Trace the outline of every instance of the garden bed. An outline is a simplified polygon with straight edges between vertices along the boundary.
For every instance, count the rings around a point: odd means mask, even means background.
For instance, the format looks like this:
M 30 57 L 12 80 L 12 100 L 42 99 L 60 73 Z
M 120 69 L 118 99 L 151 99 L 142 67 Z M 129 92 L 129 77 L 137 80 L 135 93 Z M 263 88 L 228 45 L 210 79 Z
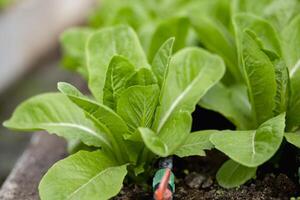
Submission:
M 299 185 L 297 182 L 295 174 L 296 170 L 296 162 L 294 154 L 295 149 L 291 147 L 283 151 L 291 157 L 286 157 L 281 160 L 276 168 L 270 164 L 262 166 L 258 171 L 256 179 L 250 181 L 238 188 L 230 189 L 224 189 L 219 186 L 215 179 L 215 174 L 221 165 L 227 158 L 222 154 L 216 151 L 208 151 L 208 157 L 192 157 L 184 159 L 175 158 L 174 163 L 174 171 L 176 178 L 176 192 L 174 198 L 182 200 L 278 200 L 287 200 L 300 194 Z M 31 142 L 26 150 L 21 157 L 0 191 L 0 200 L 10 200 L 17 199 L 32 200 L 39 199 L 37 187 L 41 178 L 54 163 L 67 155 L 65 141 L 56 136 L 43 133 L 38 133 L 33 135 Z M 213 125 L 205 122 L 217 120 L 222 123 L 218 124 L 220 129 L 229 128 L 233 126 L 223 117 L 213 112 L 197 108 L 193 115 L 196 122 L 200 120 L 203 123 L 193 123 L 193 130 L 208 129 Z M 149 186 L 146 187 L 124 183 L 124 187 L 115 200 L 148 200 L 152 199 L 152 192 Z M 149 180 L 148 185 L 151 185 L 151 180 Z M 200 116 L 206 116 L 205 120 Z
M 214 177 L 218 164 L 213 160 L 193 157 L 195 158 L 184 159 L 174 165 L 181 164 L 179 167 L 174 170 L 177 178 L 176 181 L 176 191 L 174 199 L 187 200 L 265 200 L 287 200 L 299 194 L 299 186 L 290 178 L 286 174 L 280 173 L 272 174 L 274 173 L 263 173 L 263 170 L 259 171 L 257 179 L 249 182 L 241 187 L 232 189 L 224 189 L 219 186 L 218 185 Z M 131 199 L 142 200 L 151 200 L 151 191 L 145 190 L 135 185 L 130 186 L 125 186 L 117 197 L 113 198 L 116 200 L 127 200 Z
M 116 199 L 151 199 L 155 187 L 155 199 L 169 199 L 176 185 L 175 199 L 230 199 L 277 200 L 294 199 L 299 195 L 299 165 L 300 132 L 299 103 L 300 52 L 296 41 L 300 41 L 300 16 L 295 8 L 300 8 L 300 3 L 288 4 L 285 10 L 292 14 L 284 20 L 280 1 L 266 5 L 262 3 L 263 10 L 252 14 L 253 3 L 245 5 L 240 1 L 226 1 L 218 0 L 213 3 L 201 1 L 173 4 L 173 10 L 180 15 L 167 15 L 173 3 L 167 2 L 158 9 L 150 1 L 146 4 L 135 3 L 122 6 L 122 2 L 110 5 L 103 2 L 101 10 L 95 12 L 90 21 L 91 27 L 69 29 L 61 37 L 63 55 L 62 62 L 65 67 L 82 75 L 91 94 L 84 94 L 75 86 L 63 80 L 57 84 L 57 93 L 46 93 L 30 98 L 16 108 L 10 118 L 3 123 L 5 128 L 22 131 L 42 130 L 65 138 L 69 143 L 70 156 L 67 156 L 65 141 L 48 135 L 35 135 L 27 149 L 5 182 L 0 192 L 0 199 L 41 199 L 45 200 L 84 199 Z M 171 169 L 177 178 L 174 180 Z M 159 18 L 166 13 L 166 18 Z M 164 159 L 171 156 L 175 159 Z
M 174 167 L 174 171 L 176 178 L 176 191 L 174 199 L 187 200 L 274 200 L 288 200 L 292 197 L 297 197 L 300 193 L 300 189 L 297 177 L 297 164 L 296 147 L 288 146 L 283 149 L 283 153 L 287 155 L 278 162 L 278 165 L 266 164 L 258 169 L 256 179 L 249 181 L 245 184 L 237 188 L 229 189 L 225 189 L 219 186 L 215 178 L 215 174 L 227 157 L 216 151 L 207 151 L 207 157 L 193 157 L 182 159 L 175 158 Z M 234 127 L 230 122 L 220 115 L 211 111 L 197 107 L 195 112 L 193 114 L 193 131 L 216 128 L 216 126 L 213 122 L 218 121 L 218 129 L 233 129 Z M 135 185 L 125 185 L 125 186 L 117 197 L 113 198 L 116 200 L 127 200 L 131 199 L 142 200 L 151 199 L 152 191 Z
M 52 165 L 59 160 L 66 156 L 66 145 L 65 141 L 61 139 L 56 136 L 43 133 L 37 133 L 33 135 L 33 136 L 29 145 L 20 158 L 9 176 L 4 183 L 0 191 L 0 200 L 14 200 L 18 199 L 27 200 L 32 200 L 39 199 L 38 192 L 38 184 L 41 178 Z
M 214 155 L 213 161 L 211 155 L 206 158 L 199 158 L 195 157 L 184 159 L 175 159 L 176 188 L 175 199 L 186 200 L 232 200 L 282 200 L 289 199 L 299 194 L 299 187 L 292 178 L 283 173 L 264 173 L 267 171 L 266 167 L 258 172 L 257 180 L 251 181 L 237 189 L 222 189 L 215 181 L 214 175 L 219 166 L 224 159 L 222 155 L 216 154 L 216 152 L 209 152 Z M 42 133 L 36 133 L 33 137 L 28 147 L 21 157 L 0 191 L 0 200 L 11 200 L 15 199 L 32 200 L 39 199 L 37 187 L 41 178 L 50 167 L 57 161 L 63 158 L 67 155 L 66 150 L 66 143 L 61 139 L 55 136 Z M 151 199 L 152 195 L 150 188 L 146 189 L 136 185 L 125 185 L 118 196 L 113 199 L 118 200 L 144 200 Z
M 59 35 L 66 28 L 83 23 L 89 11 L 93 6 L 95 2 L 94 0 L 71 1 L 21 0 L 0 11 L 0 41 L 1 45 L 0 50 L 0 72 L 1 76 L 0 83 L 0 120 L 1 124 L 8 117 L 15 107 L 21 101 L 35 94 L 48 91 L 55 91 L 57 80 L 65 80 L 70 79 L 74 80 L 74 76 L 58 67 L 59 63 L 58 59 L 59 55 L 58 48 Z M 16 136 L 2 126 L 0 126 L 0 187 L 30 139 L 31 134 L 26 135 L 20 134 Z

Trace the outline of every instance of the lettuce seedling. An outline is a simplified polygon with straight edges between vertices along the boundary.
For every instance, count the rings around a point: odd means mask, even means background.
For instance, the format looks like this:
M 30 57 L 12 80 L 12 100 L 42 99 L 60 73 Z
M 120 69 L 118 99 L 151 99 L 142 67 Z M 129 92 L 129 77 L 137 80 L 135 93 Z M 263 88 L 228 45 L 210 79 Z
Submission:
M 300 103 L 299 47 L 300 36 L 299 11 L 300 5 L 298 0 L 268 0 L 264 1 L 226 0 L 164 0 L 159 2 L 159 9 L 157 6 L 158 2 L 153 0 L 143 1 L 136 0 L 128 1 L 119 0 L 109 1 L 103 1 L 101 8 L 92 15 L 90 22 L 93 28 L 105 27 L 114 24 L 129 24 L 133 26 L 141 39 L 143 48 L 147 53 L 148 58 L 152 58 L 163 41 L 171 36 L 176 36 L 174 51 L 178 51 L 188 45 L 200 45 L 208 50 L 221 56 L 226 64 L 226 73 L 221 82 L 214 86 L 199 102 L 200 106 L 220 113 L 230 120 L 236 127 L 238 131 L 231 131 L 215 132 L 211 139 L 213 144 L 206 144 L 210 146 L 214 144 L 216 148 L 228 155 L 231 159 L 222 166 L 216 178 L 223 187 L 235 187 L 254 177 L 257 167 L 268 160 L 278 149 L 284 137 L 289 142 L 299 147 Z M 204 132 L 211 134 L 210 130 Z M 66 56 L 70 53 L 65 51 Z
M 221 55 L 228 66 L 226 74 L 223 79 L 229 80 L 241 78 L 236 70 L 235 53 L 232 49 L 234 46 L 233 37 L 228 31 L 230 24 L 230 0 L 162 0 L 158 1 L 152 0 L 129 0 L 102 0 L 98 9 L 91 14 L 89 28 L 74 28 L 65 32 L 61 38 L 64 54 L 63 64 L 69 69 L 77 71 L 82 70 L 77 63 L 81 61 L 80 54 L 84 48 L 85 42 L 82 42 L 89 31 L 93 31 L 101 28 L 118 24 L 123 24 L 130 25 L 137 32 L 143 48 L 147 56 L 148 60 L 152 60 L 163 42 L 172 36 L 176 38 L 173 47 L 173 53 L 187 46 L 196 46 L 199 44 L 204 47 L 213 52 Z M 68 42 L 73 39 L 73 43 Z
M 201 106 L 221 113 L 237 126 L 238 131 L 218 131 L 211 136 L 210 140 L 216 148 L 225 153 L 232 160 L 226 161 L 217 174 L 217 179 L 222 186 L 227 187 L 235 187 L 245 182 L 255 176 L 255 172 L 257 167 L 266 162 L 276 153 L 285 137 L 287 141 L 299 147 L 299 129 L 300 125 L 299 114 L 299 95 L 300 89 L 299 80 L 299 64 L 300 54 L 298 48 L 300 21 L 299 15 L 291 18 L 289 23 L 280 26 L 281 30 L 275 30 L 279 26 L 269 17 L 263 18 L 252 14 L 239 12 L 233 16 L 233 24 L 235 32 L 238 59 L 240 64 L 238 66 L 245 83 L 236 83 L 232 85 L 227 85 L 220 83 L 210 90 L 200 102 Z M 273 15 L 279 14 L 274 11 Z
M 10 119 L 3 125 L 12 129 L 29 131 L 44 130 L 58 135 L 65 138 L 71 143 L 81 142 L 98 150 L 82 150 L 56 163 L 44 176 L 39 186 L 40 199 L 108 199 L 114 196 L 120 191 L 124 179 L 126 175 L 130 181 L 134 181 L 142 173 L 147 174 L 151 168 L 151 164 L 156 158 L 174 155 L 182 156 L 201 155 L 205 154 L 203 150 L 211 148 L 211 144 L 208 139 L 212 131 L 190 133 L 192 120 L 191 115 L 197 103 L 206 92 L 222 78 L 225 68 L 222 59 L 199 48 L 184 48 L 172 56 L 172 49 L 174 42 L 174 38 L 170 38 L 162 44 L 150 64 L 146 56 L 135 32 L 127 26 L 115 26 L 84 34 L 80 36 L 83 42 L 79 46 L 74 46 L 73 54 L 76 57 L 79 71 L 84 73 L 88 79 L 88 85 L 93 97 L 86 96 L 73 86 L 67 83 L 58 83 L 58 90 L 62 93 L 47 93 L 33 97 L 21 104 L 15 111 Z M 70 53 L 74 44 L 74 40 L 69 40 Z

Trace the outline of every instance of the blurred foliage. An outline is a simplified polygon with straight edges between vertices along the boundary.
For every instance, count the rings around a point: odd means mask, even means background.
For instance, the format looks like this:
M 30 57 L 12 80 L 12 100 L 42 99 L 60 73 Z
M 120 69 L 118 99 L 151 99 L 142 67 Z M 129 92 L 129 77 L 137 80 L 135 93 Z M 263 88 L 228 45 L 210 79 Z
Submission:
M 0 9 L 2 9 L 8 6 L 14 2 L 14 0 L 0 0 Z
M 231 20 L 230 16 L 231 4 L 231 0 L 101 0 L 98 7 L 91 14 L 89 18 L 89 28 L 74 28 L 64 33 L 61 38 L 61 41 L 64 53 L 63 64 L 67 69 L 77 71 L 85 77 L 87 77 L 87 73 L 85 65 L 81 58 L 85 56 L 84 48 L 84 39 L 89 39 L 89 32 L 102 28 L 120 24 L 130 25 L 136 31 L 138 35 L 144 50 L 148 56 L 148 60 L 151 64 L 153 57 L 153 52 L 156 52 L 163 41 L 170 37 L 176 37 L 174 48 L 175 52 L 186 46 L 198 46 L 203 47 L 212 52 L 217 53 L 222 55 L 229 69 L 226 76 L 227 80 L 240 80 L 240 75 L 236 70 L 236 55 L 231 51 L 234 51 L 233 44 L 233 32 L 231 28 Z M 220 45 L 211 45 L 213 42 Z

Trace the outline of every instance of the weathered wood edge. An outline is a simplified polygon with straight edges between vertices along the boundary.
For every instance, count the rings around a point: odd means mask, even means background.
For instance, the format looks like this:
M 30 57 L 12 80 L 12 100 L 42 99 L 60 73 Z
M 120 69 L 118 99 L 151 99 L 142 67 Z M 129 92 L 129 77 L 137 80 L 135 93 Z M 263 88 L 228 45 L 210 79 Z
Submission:
M 95 6 L 96 0 L 22 0 L 15 5 L 1 13 L 0 14 L 0 72 L 1 76 L 0 83 L 0 93 L 1 93 L 8 89 L 12 84 L 35 66 L 36 62 L 48 55 L 51 50 L 57 48 L 60 34 L 67 28 L 84 22 L 91 11 Z
M 42 177 L 53 164 L 67 155 L 66 146 L 66 142 L 62 139 L 54 135 L 50 135 L 43 132 L 34 134 L 28 147 L 24 152 L 17 162 L 14 168 L 2 186 L 0 190 L 0 200 L 39 200 L 38 189 L 38 184 Z

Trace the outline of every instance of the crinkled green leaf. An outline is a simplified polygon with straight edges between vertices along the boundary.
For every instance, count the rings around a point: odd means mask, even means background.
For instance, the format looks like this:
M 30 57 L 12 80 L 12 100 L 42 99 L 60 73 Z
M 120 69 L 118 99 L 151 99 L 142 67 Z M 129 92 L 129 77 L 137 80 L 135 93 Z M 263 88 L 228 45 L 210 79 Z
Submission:
M 70 100 L 78 106 L 95 117 L 95 119 L 99 120 L 101 122 L 111 130 L 112 132 L 117 133 L 125 133 L 127 132 L 127 128 L 126 124 L 120 116 L 108 107 L 107 107 L 96 102 L 90 99 L 89 99 L 83 95 L 73 86 L 67 83 L 60 82 L 58 85 L 59 90 L 70 98 Z
M 200 41 L 205 47 L 211 51 L 216 53 L 221 56 L 224 60 L 227 66 L 226 77 L 225 81 L 231 84 L 241 80 L 241 73 L 238 67 L 238 62 L 235 43 L 233 37 L 228 31 L 225 26 L 216 20 L 211 18 L 207 15 L 205 16 L 201 13 L 196 13 L 200 16 L 195 15 L 191 15 L 193 27 L 194 27 L 198 37 Z
M 281 114 L 265 122 L 259 126 L 257 130 L 241 131 L 232 131 L 228 130 L 222 131 L 211 136 L 210 140 L 215 146 L 219 150 L 224 153 L 228 156 L 233 160 L 245 166 L 250 167 L 256 167 L 262 164 L 271 158 L 276 152 L 279 148 L 281 144 L 284 135 L 285 123 L 285 114 Z
M 125 88 L 125 84 L 126 82 L 129 78 L 135 71 L 135 67 L 125 58 L 121 56 L 114 56 L 111 61 L 108 67 L 106 74 L 106 78 L 104 87 L 103 92 L 103 103 L 107 106 L 108 106 L 114 110 L 116 109 L 116 106 L 118 98 Z
M 258 126 L 262 123 L 267 120 L 273 116 L 273 110 L 275 106 L 274 97 L 275 99 L 276 91 L 275 70 L 273 64 L 269 58 L 260 47 L 257 43 L 254 35 L 250 34 L 253 32 L 245 31 L 239 32 L 238 30 L 239 55 L 241 59 L 245 80 L 247 84 L 249 100 L 250 100 L 252 111 L 252 115 L 255 116 L 254 123 Z
M 284 30 L 282 36 L 283 37 L 284 57 L 290 71 L 290 81 L 291 91 L 287 115 L 287 130 L 292 131 L 297 129 L 300 125 L 300 114 L 299 116 L 300 109 L 300 49 L 299 45 L 300 35 L 300 15 L 296 16 L 287 26 Z
M 296 70 L 292 73 L 294 74 L 290 74 L 291 94 L 290 93 L 289 104 L 287 114 L 287 129 L 288 131 L 292 131 L 297 130 L 300 126 L 300 114 L 299 116 L 300 110 L 300 62 L 299 65 Z
M 58 162 L 52 167 L 50 169 L 43 178 L 39 186 L 39 192 L 41 200 L 53 200 L 51 199 L 60 200 L 89 200 L 93 199 L 106 200 L 116 195 L 121 189 L 124 178 L 127 172 L 126 165 L 119 166 L 106 155 L 100 151 L 89 152 L 85 151 L 81 151 Z
M 200 156 L 204 156 L 206 155 L 204 151 L 205 150 L 209 150 L 213 148 L 213 144 L 211 143 L 209 139 L 212 134 L 216 132 L 213 130 L 206 130 L 204 131 L 199 131 L 191 133 L 188 136 L 184 143 L 176 150 L 174 154 L 180 157 L 194 156 L 196 155 Z
M 153 34 L 148 52 L 148 57 L 150 61 L 152 61 L 156 53 L 164 42 L 171 37 L 175 37 L 174 49 L 174 53 L 175 52 L 185 47 L 187 35 L 188 35 L 189 24 L 189 20 L 185 17 L 176 17 L 160 22 L 160 23 Z
M 127 140 L 135 142 L 143 142 L 143 141 L 140 134 L 138 130 L 134 131 L 133 133 L 129 133 L 125 135 L 124 134 L 124 139 Z
M 288 67 L 290 71 L 291 76 L 296 72 L 300 65 L 300 15 L 299 15 L 293 19 L 284 29 L 282 33 L 282 40 L 283 52 L 284 58 Z
M 257 168 L 256 167 L 252 168 L 241 165 L 237 163 L 232 160 L 227 160 L 221 167 L 218 171 L 216 178 L 218 182 L 218 184 L 225 188 L 230 188 L 237 187 L 245 183 L 250 179 L 255 177 Z
M 118 156 L 122 155 L 126 157 L 123 136 L 127 133 L 128 129 L 126 124 L 121 117 L 108 107 L 100 104 L 86 97 L 78 90 L 73 86 L 67 83 L 60 82 L 58 84 L 58 88 L 63 94 L 67 95 L 70 100 L 83 110 L 85 111 L 88 116 L 104 126 L 108 129 L 109 136 L 113 146 L 116 152 L 114 153 Z M 120 161 L 123 159 L 119 157 Z
M 274 112 L 273 110 L 274 115 L 277 115 L 281 113 L 286 111 L 289 98 L 289 75 L 288 70 L 283 60 L 274 60 L 273 63 L 275 70 L 276 85 L 277 85 L 276 91 L 276 95 L 274 99 L 275 103 Z
M 165 85 L 161 93 L 160 106 L 156 115 L 155 128 L 159 133 L 162 128 L 172 114 L 173 113 L 182 110 L 187 111 L 191 113 L 195 108 L 196 105 L 203 95 L 215 84 L 221 79 L 224 73 L 225 69 L 223 61 L 218 57 L 198 48 L 187 48 L 182 50 L 173 56 L 170 63 L 169 71 L 165 81 Z
M 249 14 L 239 14 L 234 17 L 234 21 L 236 28 L 243 32 L 245 30 L 249 30 L 254 33 L 256 38 L 255 39 L 261 48 L 268 51 L 272 52 L 281 57 L 282 53 L 282 52 L 278 34 L 277 33 L 270 23 L 262 18 Z
M 146 146 L 153 152 L 158 155 L 163 156 L 161 157 L 168 156 L 169 154 L 169 150 L 167 144 L 163 143 L 165 142 L 161 140 L 157 134 L 158 133 L 152 132 L 154 131 L 148 128 L 140 128 L 138 129 Z
M 168 71 L 170 61 L 172 54 L 173 46 L 175 39 L 176 38 L 170 38 L 165 42 L 164 42 L 160 48 L 155 55 L 155 56 L 152 62 L 152 69 L 158 80 L 158 84 L 159 84 L 161 88 L 162 86 Z
M 203 98 L 199 101 L 199 105 L 207 109 L 215 111 L 220 113 L 228 119 L 240 130 L 244 130 L 248 129 L 255 128 L 252 118 L 251 113 L 251 106 L 249 101 L 247 97 L 247 88 L 243 85 L 237 85 L 227 86 L 221 83 L 218 83 L 207 92 Z
M 288 76 L 287 69 L 285 64 L 280 57 L 282 56 L 282 50 L 278 35 L 276 31 L 269 22 L 261 18 L 252 15 L 246 14 L 240 14 L 235 17 L 235 22 L 236 28 L 239 28 L 238 32 L 243 30 L 247 30 L 248 35 L 255 41 L 258 46 L 262 51 L 260 58 L 257 57 L 257 61 L 259 59 L 263 62 L 263 53 L 266 55 L 271 62 L 273 66 L 267 64 L 264 66 L 269 66 L 269 70 L 271 71 L 271 67 L 275 70 L 276 89 L 276 93 L 274 97 L 274 103 L 273 114 L 277 115 L 280 113 L 285 112 L 287 103 L 288 93 Z M 244 57 L 248 56 L 243 54 L 242 60 L 245 60 Z M 258 125 L 264 121 L 259 120 Z M 272 77 L 274 73 L 267 75 Z M 272 95 L 268 98 L 272 101 Z M 262 100 L 260 103 L 261 104 L 265 103 Z M 267 58 L 264 58 L 266 63 L 267 62 Z M 269 118 L 266 116 L 265 120 Z M 264 77 L 268 77 L 265 74 Z M 241 38 L 244 36 L 240 36 Z M 267 91 L 271 92 L 270 90 Z
M 129 77 L 125 84 L 125 88 L 126 88 L 137 85 L 144 86 L 150 85 L 157 84 L 157 80 L 154 74 L 150 69 L 146 68 L 141 68 L 133 74 L 131 75 L 133 76 Z
M 100 146 L 111 148 L 111 145 L 105 127 L 95 126 L 92 120 L 86 117 L 83 111 L 71 102 L 65 95 L 56 93 L 48 93 L 36 96 L 24 102 L 15 110 L 12 116 L 8 121 L 4 122 L 4 126 L 11 129 L 22 130 L 26 131 L 43 130 L 53 133 L 71 140 L 80 140 L 86 144 L 99 147 Z
M 123 92 L 118 101 L 117 106 L 117 112 L 126 122 L 129 128 L 132 133 L 139 127 L 152 127 L 153 118 L 156 108 L 158 101 L 159 93 L 159 89 L 158 85 L 150 85 L 148 86 L 134 86 L 130 87 Z
M 98 31 L 91 35 L 87 43 L 86 53 L 88 70 L 89 72 L 89 87 L 94 96 L 101 102 L 102 101 L 103 91 L 108 66 L 113 56 L 118 55 L 122 56 L 126 58 L 137 68 L 144 67 L 148 67 L 147 59 L 140 44 L 137 36 L 134 31 L 130 28 L 126 26 L 117 26 L 114 27 L 102 29 Z
M 154 153 L 160 156 L 165 157 L 174 154 L 184 143 L 188 137 L 191 129 L 191 125 L 192 119 L 188 112 L 180 112 L 176 113 L 173 113 L 163 128 L 159 133 L 155 133 L 155 132 L 148 128 L 140 128 L 138 129 L 146 146 Z

